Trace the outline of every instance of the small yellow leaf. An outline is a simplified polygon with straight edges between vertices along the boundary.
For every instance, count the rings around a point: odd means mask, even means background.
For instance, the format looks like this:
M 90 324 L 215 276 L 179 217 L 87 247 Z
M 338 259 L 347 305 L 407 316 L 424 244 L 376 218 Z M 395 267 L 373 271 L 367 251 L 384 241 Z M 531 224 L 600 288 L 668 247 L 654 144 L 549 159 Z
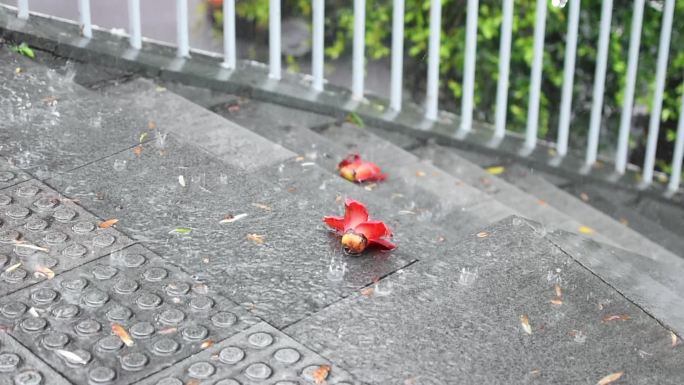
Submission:
M 18 263 L 17 263 L 8 267 L 6 270 L 5 268 L 5 272 L 9 272 L 8 273 L 13 271 L 20 267 L 23 264 L 20 262 Z
M 523 329 L 526 333 L 530 335 L 532 334 L 532 330 L 531 325 L 530 325 L 528 316 L 523 314 L 523 315 L 520 316 L 520 319 L 521 325 Z
M 328 376 L 331 369 L 332 368 L 328 365 L 320 365 L 317 369 L 313 371 L 312 376 L 315 383 L 315 384 L 319 385 L 324 383 Z
M 263 235 L 253 234 L 248 234 L 247 237 L 248 239 L 257 244 L 263 244 L 264 242 L 264 237 Z
M 562 290 L 559 284 L 557 284 L 554 286 L 554 290 L 557 298 L 558 296 L 558 298 L 562 297 Z
M 106 229 L 112 226 L 117 223 L 118 223 L 118 219 L 114 218 L 115 219 L 110 219 L 102 222 L 99 224 L 99 228 L 102 229 Z
M 579 227 L 578 230 L 581 234 L 593 234 L 594 232 L 594 230 L 590 227 L 582 225 L 582 226 Z
M 501 166 L 492 166 L 485 169 L 487 173 L 488 173 L 491 175 L 499 175 L 505 172 L 505 167 Z
M 607 385 L 612 383 L 618 380 L 619 379 L 623 376 L 624 372 L 620 371 L 622 372 L 618 372 L 610 374 L 600 379 L 597 383 L 597 385 Z
M 141 143 L 145 140 L 148 135 L 149 134 L 145 132 L 141 134 L 139 138 L 139 143 Z

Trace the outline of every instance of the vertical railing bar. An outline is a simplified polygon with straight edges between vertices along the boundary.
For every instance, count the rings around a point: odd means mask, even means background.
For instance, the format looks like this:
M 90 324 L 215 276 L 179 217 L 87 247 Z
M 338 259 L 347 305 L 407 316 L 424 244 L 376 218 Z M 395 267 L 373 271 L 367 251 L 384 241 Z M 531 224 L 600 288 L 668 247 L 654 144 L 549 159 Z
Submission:
M 425 118 L 429 120 L 437 120 L 438 114 L 439 78 L 439 71 L 440 59 L 439 55 L 441 35 L 441 0 L 431 0 L 429 35 L 428 59 L 427 87 L 425 109 L 426 107 Z
M 479 0 L 468 0 L 467 9 L 466 32 L 466 40 L 464 64 L 464 78 L 462 104 L 462 115 L 460 131 L 465 132 L 470 132 L 472 124 L 474 91 L 475 66 L 477 35 L 477 29 L 479 5 Z
M 17 9 L 18 7 L 17 17 L 20 19 L 24 19 L 24 20 L 28 19 L 29 15 L 29 4 L 28 0 L 17 0 Z
M 323 91 L 324 77 L 324 9 L 325 5 L 324 0 L 313 0 L 312 13 L 312 46 L 312 75 L 313 77 L 312 88 L 317 91 Z
M 671 192 L 675 192 L 678 190 L 680 182 L 682 169 L 682 164 L 684 157 L 684 94 L 683 92 L 679 116 L 677 131 L 672 162 L 672 170 L 668 186 L 668 190 Z
M 672 28 L 674 8 L 674 0 L 666 0 L 664 8 L 661 29 L 656 71 L 655 89 L 649 124 L 647 145 L 642 178 L 644 184 L 650 184 L 653 177 L 657 145 L 661 116 L 664 89 Z
M 624 174 L 626 169 L 628 148 L 629 134 L 631 126 L 634 96 L 635 90 L 641 34 L 645 0 L 635 0 L 631 27 L 625 90 L 624 95 L 623 106 L 621 115 L 619 133 L 615 164 L 615 169 L 617 173 Z
M 591 111 L 590 124 L 585 162 L 588 165 L 592 165 L 596 162 L 597 156 L 602 114 L 606 72 L 607 66 L 610 30 L 612 16 L 613 0 L 604 0 L 602 6 L 598 47 L 593 90 L 593 102 Z
M 189 53 L 188 8 L 187 0 L 176 0 L 176 10 L 177 44 L 177 57 L 188 57 Z
M 222 66 L 228 69 L 235 69 L 237 64 L 236 41 L 236 28 L 235 5 L 235 0 L 223 0 L 223 27 L 224 61 Z
M 395 111 L 400 111 L 402 103 L 403 71 L 403 64 L 404 20 L 404 9 L 405 7 L 404 0 L 393 0 L 393 7 L 392 32 L 391 72 L 390 103 L 390 108 Z
M 352 86 L 352 99 L 359 101 L 363 99 L 364 91 L 365 67 L 365 14 L 366 0 L 354 0 L 354 20 L 353 41 Z
M 85 38 L 92 38 L 92 26 L 91 21 L 90 0 L 79 0 L 78 2 L 79 18 L 81 26 L 81 30 L 82 34 Z
M 513 12 L 514 0 L 503 0 L 503 18 L 501 26 L 501 32 L 498 74 L 496 112 L 495 119 L 495 129 L 494 138 L 503 138 L 505 134 L 506 122 L 509 79 L 511 49 Z
M 281 56 L 282 52 L 281 47 L 281 4 L 280 0 L 269 0 L 269 64 L 270 62 L 269 77 L 277 80 L 281 79 Z
M 128 6 L 129 28 L 130 32 L 129 40 L 131 47 L 135 49 L 141 49 L 142 47 L 141 15 L 140 14 L 140 0 L 128 0 Z
M 544 44 L 547 4 L 546 0 L 537 0 L 536 12 L 535 17 L 536 17 L 534 35 L 534 55 L 531 72 L 530 94 L 528 108 L 528 113 L 525 143 L 525 149 L 530 150 L 536 148 L 539 119 L 540 98 L 543 63 Z
M 574 76 L 576 59 L 580 4 L 580 0 L 572 0 L 570 3 L 565 52 L 564 65 L 564 73 L 558 131 L 556 151 L 561 158 L 567 155 L 572 102 L 573 96 Z

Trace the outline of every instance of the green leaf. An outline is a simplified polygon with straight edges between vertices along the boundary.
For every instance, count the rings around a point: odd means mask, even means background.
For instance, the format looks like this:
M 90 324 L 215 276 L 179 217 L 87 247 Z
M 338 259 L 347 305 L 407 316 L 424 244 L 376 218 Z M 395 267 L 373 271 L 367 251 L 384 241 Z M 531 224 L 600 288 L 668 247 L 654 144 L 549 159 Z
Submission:
M 346 121 L 351 123 L 357 126 L 362 128 L 365 127 L 364 121 L 362 119 L 358 114 L 352 111 L 347 117 Z
M 27 43 L 23 42 L 19 45 L 10 47 L 11 50 L 18 53 L 22 55 L 33 59 L 35 58 L 35 54 L 32 48 L 29 47 Z
M 170 231 L 169 234 L 177 234 L 186 235 L 192 232 L 192 230 L 191 228 L 179 227 L 180 228 L 176 228 Z

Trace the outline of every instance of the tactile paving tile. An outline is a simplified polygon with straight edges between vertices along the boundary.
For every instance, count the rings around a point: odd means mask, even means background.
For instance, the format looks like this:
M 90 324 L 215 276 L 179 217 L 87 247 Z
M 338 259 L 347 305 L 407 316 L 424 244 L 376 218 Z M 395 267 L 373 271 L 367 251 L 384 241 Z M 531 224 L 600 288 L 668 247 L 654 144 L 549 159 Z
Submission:
M 76 384 L 131 384 L 196 353 L 216 342 L 238 333 L 259 321 L 229 299 L 216 294 L 210 287 L 196 282 L 189 276 L 140 245 L 133 246 L 91 262 L 43 282 L 0 299 L 0 323 L 11 327 L 9 333 L 54 368 L 60 368 L 64 376 Z M 127 343 L 113 332 L 112 325 L 120 325 L 128 334 L 134 343 Z M 82 359 L 70 357 L 72 352 Z
M 47 268 L 59 274 L 131 244 L 131 240 L 113 228 L 102 229 L 98 227 L 100 220 L 74 203 L 62 198 L 59 193 L 42 183 L 35 180 L 30 180 L 8 188 L 0 190 L 0 295 L 4 295 L 45 279 L 45 272 L 36 274 L 43 268 Z
M 24 181 L 30 179 L 29 175 L 18 169 L 9 164 L 8 160 L 0 156 L 0 189 L 3 189 Z
M 18 343 L 5 333 L 0 333 L 0 385 L 69 385 L 68 381 Z
M 140 385 L 184 385 L 188 384 L 201 385 L 250 385 L 254 384 L 297 385 L 314 384 L 339 385 L 360 384 L 351 375 L 266 323 L 262 322 L 178 364 L 143 381 Z M 328 377 L 317 377 L 315 373 L 320 370 L 321 366 L 329 366 Z

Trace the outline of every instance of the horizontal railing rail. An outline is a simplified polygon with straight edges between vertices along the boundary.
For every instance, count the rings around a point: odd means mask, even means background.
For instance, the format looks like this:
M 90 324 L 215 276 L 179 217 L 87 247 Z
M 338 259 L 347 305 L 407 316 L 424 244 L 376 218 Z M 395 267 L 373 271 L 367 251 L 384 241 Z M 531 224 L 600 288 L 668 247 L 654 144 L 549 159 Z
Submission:
M 675 0 L 663 0 L 662 16 L 653 94 L 644 162 L 641 168 L 641 187 L 648 187 L 653 181 L 673 23 Z M 590 119 L 584 163 L 584 171 L 589 173 L 598 160 L 599 139 L 601 131 L 613 6 L 613 0 L 602 0 Z M 571 112 L 581 4 L 579 0 L 552 0 L 552 6 L 565 7 L 567 14 L 566 42 L 557 133 L 555 147 L 558 159 L 568 156 L 568 145 L 572 122 Z M 633 0 L 633 8 L 623 101 L 614 161 L 615 174 L 623 175 L 627 169 L 630 131 L 632 127 L 634 101 L 645 0 Z M 548 0 L 536 0 L 533 50 L 523 155 L 530 154 L 537 146 L 547 8 Z M 464 137 L 470 133 L 473 124 L 479 0 L 467 0 L 465 56 L 463 74 L 460 125 L 454 128 L 454 137 Z M 494 144 L 506 136 L 511 48 L 515 1 L 503 0 L 502 5 L 495 117 L 493 136 Z M 441 0 L 430 0 L 429 33 L 424 118 L 428 121 L 437 121 L 439 116 L 439 79 L 441 35 Z M 404 44 L 404 0 L 393 0 L 392 25 L 390 94 L 389 107 L 396 112 L 402 111 L 402 91 Z M 353 0 L 354 20 L 353 24 L 351 98 L 355 102 L 363 101 L 365 93 L 365 22 L 366 0 Z M 324 68 L 324 0 L 312 0 L 312 89 L 319 93 L 325 89 Z M 276 80 L 281 79 L 281 0 L 269 0 L 269 78 Z M 237 65 L 235 0 L 223 0 L 223 67 L 233 71 Z M 666 196 L 679 190 L 684 152 L 684 95 L 682 99 Z M 187 0 L 176 0 L 176 44 L 178 57 L 186 58 L 190 55 Z M 127 0 L 130 48 L 137 50 L 142 49 L 142 30 L 140 12 L 140 0 Z M 82 37 L 89 39 L 93 37 L 90 10 L 90 0 L 78 0 Z M 17 0 L 17 18 L 29 19 L 29 0 Z

